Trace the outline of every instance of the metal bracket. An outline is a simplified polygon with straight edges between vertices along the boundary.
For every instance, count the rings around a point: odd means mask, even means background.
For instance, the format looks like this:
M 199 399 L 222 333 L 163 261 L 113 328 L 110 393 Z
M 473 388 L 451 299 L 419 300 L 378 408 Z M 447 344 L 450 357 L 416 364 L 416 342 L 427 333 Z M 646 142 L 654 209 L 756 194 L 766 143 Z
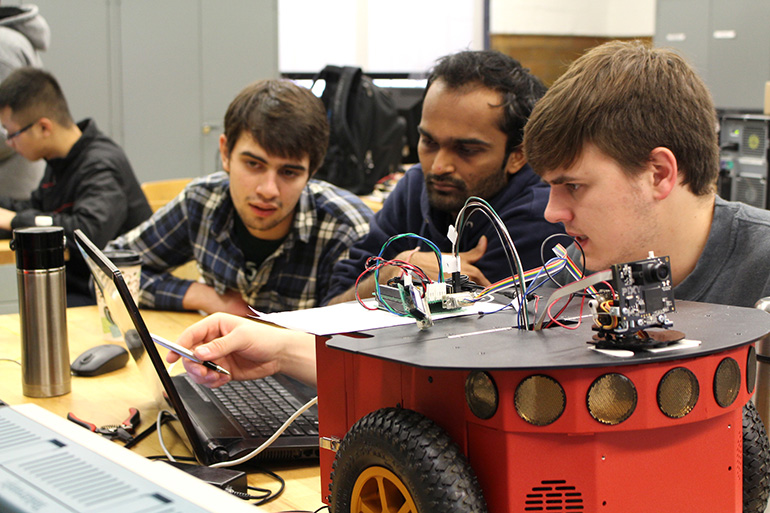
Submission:
M 336 453 L 338 451 L 340 443 L 340 439 L 333 437 L 319 437 L 319 445 L 321 449 L 325 449 L 330 450 Z

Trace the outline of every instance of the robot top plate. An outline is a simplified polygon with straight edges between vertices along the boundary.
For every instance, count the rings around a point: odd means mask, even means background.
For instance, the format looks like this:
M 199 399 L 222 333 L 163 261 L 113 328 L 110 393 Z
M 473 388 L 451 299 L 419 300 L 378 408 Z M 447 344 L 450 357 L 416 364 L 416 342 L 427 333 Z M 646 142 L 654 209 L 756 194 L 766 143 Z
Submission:
M 590 315 L 583 319 L 581 326 L 575 331 L 558 327 L 537 331 L 525 331 L 515 328 L 516 314 L 510 310 L 480 317 L 470 316 L 438 320 L 430 330 L 418 330 L 413 324 L 363 332 L 364 338 L 358 338 L 336 335 L 326 343 L 329 347 L 422 368 L 451 369 L 505 369 L 512 370 L 599 367 L 622 365 L 632 365 L 700 356 L 714 353 L 754 342 L 770 332 L 770 314 L 759 309 L 682 301 L 677 301 L 675 312 L 670 315 L 675 330 L 684 332 L 687 339 L 701 341 L 698 347 L 678 349 L 660 353 L 640 351 L 628 358 L 618 358 L 590 350 L 587 343 L 593 335 Z

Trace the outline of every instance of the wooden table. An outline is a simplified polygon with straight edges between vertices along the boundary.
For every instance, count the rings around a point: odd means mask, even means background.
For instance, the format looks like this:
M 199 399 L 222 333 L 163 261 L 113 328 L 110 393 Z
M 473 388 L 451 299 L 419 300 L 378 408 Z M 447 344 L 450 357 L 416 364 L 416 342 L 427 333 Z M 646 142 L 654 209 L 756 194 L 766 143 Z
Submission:
M 10 239 L 0 239 L 0 265 L 9 264 L 15 264 L 15 252 L 10 249 Z
M 19 314 L 0 315 L 0 399 L 9 404 L 35 403 L 63 417 L 69 412 L 98 425 L 115 424 L 127 418 L 129 406 L 138 408 L 142 416 L 140 431 L 154 422 L 158 411 L 153 393 L 141 386 L 143 379 L 139 370 L 132 361 L 124 368 L 105 375 L 89 378 L 72 376 L 72 393 L 52 398 L 30 398 L 22 395 L 21 372 L 20 362 L 21 354 Z M 291 510 L 316 511 L 321 505 L 319 466 L 283 464 L 269 467 L 286 480 L 286 488 L 281 497 L 261 507 L 264 511 L 273 512 Z M 86 349 L 103 343 L 96 306 L 67 309 L 68 338 L 71 361 Z M 201 318 L 199 314 L 164 311 L 143 310 L 143 318 L 152 332 L 174 341 L 184 328 Z M 174 424 L 164 428 L 164 439 L 172 455 L 190 455 L 190 451 L 176 435 L 175 429 L 182 429 Z M 133 451 L 145 456 L 163 454 L 154 433 L 138 444 Z M 275 480 L 263 474 L 249 474 L 249 485 L 277 489 Z
M 359 196 L 363 203 L 369 207 L 372 211 L 376 213 L 382 208 L 383 202 L 382 198 L 375 197 L 374 195 L 367 195 L 365 196 Z

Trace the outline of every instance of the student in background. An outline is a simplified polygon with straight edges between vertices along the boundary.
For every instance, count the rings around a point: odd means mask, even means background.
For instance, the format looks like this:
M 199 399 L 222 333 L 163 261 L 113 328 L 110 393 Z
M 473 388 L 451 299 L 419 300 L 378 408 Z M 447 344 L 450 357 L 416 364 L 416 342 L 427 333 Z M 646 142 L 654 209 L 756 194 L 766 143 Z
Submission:
M 0 85 L 0 117 L 7 144 L 29 161 L 44 159 L 46 163 L 45 174 L 38 188 L 25 201 L 0 196 L 0 231 L 32 226 L 60 226 L 64 228 L 69 248 L 69 260 L 66 265 L 68 307 L 94 303 L 88 284 L 90 273 L 75 244 L 74 230 L 79 227 L 98 247 L 104 247 L 109 240 L 132 228 L 150 216 L 151 210 L 123 150 L 97 128 L 96 123 L 89 118 L 75 124 L 59 84 L 51 74 L 35 68 L 27 67 L 15 70 Z
M 368 231 L 371 210 L 357 197 L 349 192 L 311 177 L 322 163 L 328 145 L 329 127 L 322 102 L 307 89 L 284 80 L 263 80 L 247 86 L 231 103 L 225 115 L 225 131 L 219 139 L 223 171 L 195 180 L 178 196 L 145 223 L 111 243 L 111 249 L 132 249 L 140 253 L 142 260 L 140 306 L 176 310 L 187 309 L 250 315 L 250 306 L 265 312 L 309 308 L 317 305 L 328 290 L 333 265 L 340 259 L 347 257 L 349 247 Z M 203 283 L 176 278 L 169 271 L 191 260 L 196 261 Z
M 37 6 L 27 4 L 17 7 L 0 7 L 0 83 L 14 70 L 24 66 L 43 67 L 38 53 L 47 50 L 50 42 L 50 30 L 46 21 L 40 14 Z M 8 145 L 0 144 L 0 189 L 3 195 L 16 199 L 27 199 L 40 183 L 45 167 L 45 161 L 29 161 L 17 153 Z

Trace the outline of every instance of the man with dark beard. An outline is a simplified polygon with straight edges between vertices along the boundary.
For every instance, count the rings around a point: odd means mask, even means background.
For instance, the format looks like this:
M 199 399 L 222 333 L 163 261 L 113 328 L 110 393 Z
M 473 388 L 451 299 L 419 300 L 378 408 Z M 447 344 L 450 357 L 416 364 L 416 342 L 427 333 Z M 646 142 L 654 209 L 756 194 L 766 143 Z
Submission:
M 367 258 L 379 254 L 384 243 L 392 236 L 405 233 L 417 234 L 433 242 L 443 252 L 449 252 L 453 246 L 446 233 L 469 196 L 481 197 L 492 206 L 508 228 L 525 270 L 541 265 L 541 242 L 550 235 L 564 231 L 560 224 L 552 224 L 544 219 L 544 210 L 548 200 L 549 188 L 539 180 L 527 163 L 521 148 L 524 126 L 535 103 L 546 91 L 545 86 L 514 59 L 495 51 L 465 51 L 441 58 L 430 74 L 423 102 L 418 149 L 420 163 L 408 171 L 371 222 L 369 234 L 351 248 L 350 257 L 337 263 L 334 268 L 330 289 L 322 303 L 331 304 L 355 299 L 355 282 L 364 269 Z M 479 214 L 467 220 L 458 243 L 462 265 L 461 272 L 480 285 L 486 286 L 510 275 L 510 267 L 501 264 L 506 261 L 505 249 L 492 223 Z M 402 238 L 390 244 L 384 258 L 405 260 L 424 269 L 432 279 L 436 279 L 439 271 L 436 257 L 426 244 L 415 238 Z M 357 286 L 360 297 L 369 296 L 375 287 L 374 275 L 370 275 Z M 399 271 L 397 267 L 385 267 L 379 273 L 379 283 L 385 283 Z

